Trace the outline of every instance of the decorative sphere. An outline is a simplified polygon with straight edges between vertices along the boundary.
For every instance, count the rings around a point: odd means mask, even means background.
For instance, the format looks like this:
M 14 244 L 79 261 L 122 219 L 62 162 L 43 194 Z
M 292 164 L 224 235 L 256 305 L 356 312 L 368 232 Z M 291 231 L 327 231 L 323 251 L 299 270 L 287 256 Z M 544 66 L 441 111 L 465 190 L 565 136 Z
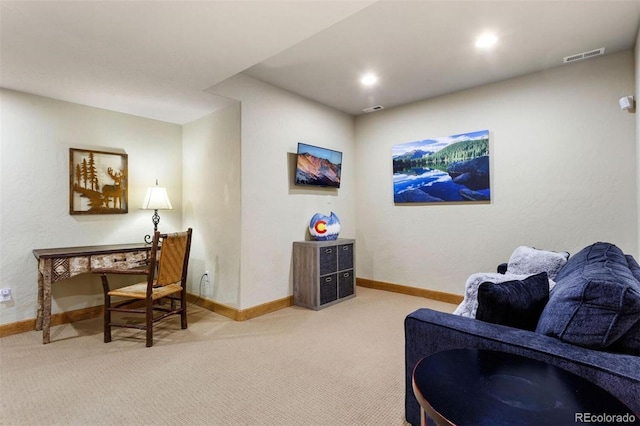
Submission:
M 309 232 L 312 238 L 312 239 L 320 241 L 327 240 L 336 240 L 340 231 L 341 226 L 338 218 L 333 211 L 329 216 L 318 213 L 314 214 L 310 221 L 309 228 Z

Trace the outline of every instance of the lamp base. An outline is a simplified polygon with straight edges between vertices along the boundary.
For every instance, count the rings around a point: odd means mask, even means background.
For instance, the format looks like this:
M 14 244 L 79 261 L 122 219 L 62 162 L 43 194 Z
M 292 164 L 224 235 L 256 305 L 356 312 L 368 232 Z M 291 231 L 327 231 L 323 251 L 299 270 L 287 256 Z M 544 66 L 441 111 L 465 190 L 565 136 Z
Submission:
M 152 217 L 152 221 L 154 225 L 154 235 L 157 230 L 158 225 L 160 220 L 160 217 L 158 213 L 158 210 L 156 208 Z M 151 235 L 145 235 L 144 239 L 145 243 L 150 244 L 153 242 L 153 236 Z

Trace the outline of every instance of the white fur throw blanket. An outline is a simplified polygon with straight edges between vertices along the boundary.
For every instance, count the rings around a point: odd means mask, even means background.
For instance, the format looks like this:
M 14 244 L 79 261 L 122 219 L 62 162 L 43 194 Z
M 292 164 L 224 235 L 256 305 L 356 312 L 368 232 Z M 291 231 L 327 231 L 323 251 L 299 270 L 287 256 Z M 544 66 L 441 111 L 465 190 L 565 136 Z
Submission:
M 567 252 L 556 252 L 541 250 L 524 246 L 516 248 L 510 257 L 506 274 L 494 273 L 477 273 L 470 276 L 465 285 L 465 292 L 463 301 L 456 309 L 453 313 L 465 317 L 475 318 L 478 306 L 477 295 L 479 285 L 485 282 L 498 283 L 516 280 L 522 280 L 530 276 L 543 272 L 547 272 L 549 279 L 549 287 L 550 291 L 556 285 L 553 280 L 562 266 L 567 262 L 569 255 Z
M 554 279 L 559 271 L 566 263 L 569 257 L 569 252 L 557 252 L 542 250 L 530 247 L 520 246 L 514 250 L 508 262 L 507 273 L 533 275 L 546 271 L 550 279 Z

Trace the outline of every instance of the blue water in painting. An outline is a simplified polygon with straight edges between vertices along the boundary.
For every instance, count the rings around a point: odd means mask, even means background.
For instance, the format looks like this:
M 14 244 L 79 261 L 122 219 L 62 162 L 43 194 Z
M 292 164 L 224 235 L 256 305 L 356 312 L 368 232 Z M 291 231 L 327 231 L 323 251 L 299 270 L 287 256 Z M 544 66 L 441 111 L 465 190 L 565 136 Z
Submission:
M 467 187 L 454 183 L 448 173 L 436 169 L 414 168 L 398 172 L 393 175 L 394 185 L 394 195 L 401 194 L 407 191 L 420 190 L 437 199 L 431 201 L 468 201 L 460 195 L 460 190 Z M 479 192 L 489 196 L 490 189 L 478 191 Z

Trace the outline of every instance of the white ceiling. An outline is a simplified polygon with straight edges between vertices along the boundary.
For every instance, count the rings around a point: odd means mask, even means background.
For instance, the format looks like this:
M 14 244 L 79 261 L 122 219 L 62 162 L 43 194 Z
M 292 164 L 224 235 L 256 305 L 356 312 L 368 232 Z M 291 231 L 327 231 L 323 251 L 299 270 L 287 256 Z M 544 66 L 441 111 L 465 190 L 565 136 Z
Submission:
M 606 55 L 634 47 L 640 21 L 640 0 L 482 1 L 381 0 L 377 1 L 211 1 L 0 1 L 0 86 L 11 89 L 180 124 L 192 121 L 224 105 L 226 101 L 205 90 L 240 72 L 356 116 L 364 108 L 379 104 L 387 108 L 561 65 L 563 56 L 605 47 Z M 475 36 L 490 29 L 500 37 L 492 51 L 478 51 L 473 45 Z M 364 89 L 357 80 L 365 71 L 377 72 L 381 81 L 374 87 Z

